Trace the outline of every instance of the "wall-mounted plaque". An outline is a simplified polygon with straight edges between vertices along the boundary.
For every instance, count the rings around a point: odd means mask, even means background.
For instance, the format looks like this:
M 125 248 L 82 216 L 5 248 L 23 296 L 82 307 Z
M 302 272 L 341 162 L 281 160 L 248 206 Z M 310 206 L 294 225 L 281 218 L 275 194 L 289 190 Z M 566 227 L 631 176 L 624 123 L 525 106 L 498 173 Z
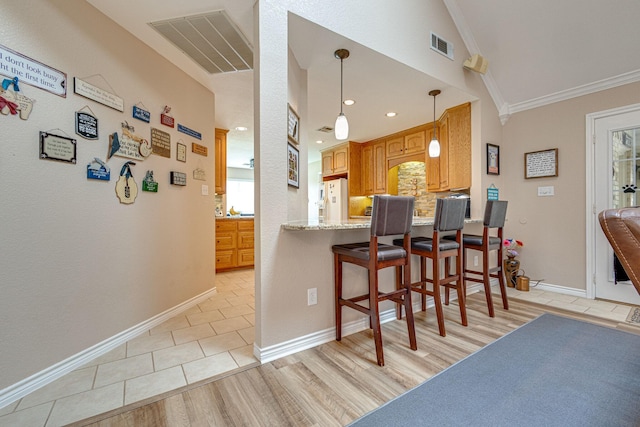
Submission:
M 203 156 L 208 156 L 208 147 L 196 143 L 192 143 L 192 152 Z
M 76 112 L 76 134 L 86 139 L 94 140 L 98 138 L 98 119 L 94 116 L 88 113 L 84 112 Z
M 186 162 L 186 155 L 187 151 L 186 149 L 186 145 L 179 143 L 177 143 L 177 150 L 176 159 L 179 161 Z
M 107 91 L 91 84 L 76 77 L 74 79 L 74 92 L 79 95 L 97 102 L 121 112 L 124 112 L 124 100 L 115 94 Z
M 155 128 L 151 128 L 151 143 L 152 149 L 152 153 L 163 157 L 170 158 L 171 146 L 171 135 L 168 133 L 161 130 Z
M 201 168 L 196 168 L 198 169 L 193 170 L 193 178 L 196 180 L 206 181 L 206 174 L 205 170 Z
M 158 184 L 154 179 L 152 170 L 148 170 L 142 183 L 143 183 L 142 190 L 148 192 L 157 192 L 158 190 Z
M 94 158 L 92 162 L 87 165 L 87 179 L 91 179 L 109 181 L 110 179 L 110 168 L 103 161 L 98 158 Z
M 59 96 L 66 98 L 66 82 L 67 74 L 5 47 L 0 44 L 0 67 L 5 75 L 11 67 L 11 75 L 21 75 L 21 82 L 44 90 Z
M 149 123 L 150 121 L 150 112 L 141 108 L 137 106 L 133 106 L 133 118 Z
M 525 179 L 545 177 L 558 177 L 558 149 L 549 149 L 540 151 L 525 153 L 524 163 Z
M 202 139 L 202 134 L 185 126 L 180 124 L 178 124 L 178 131 L 186 134 L 200 140 Z
M 171 171 L 170 174 L 170 182 L 172 185 L 185 186 L 186 186 L 186 180 L 187 182 L 186 174 L 181 172 Z
M 76 140 L 71 138 L 52 134 L 40 131 L 40 159 L 46 159 L 76 164 Z

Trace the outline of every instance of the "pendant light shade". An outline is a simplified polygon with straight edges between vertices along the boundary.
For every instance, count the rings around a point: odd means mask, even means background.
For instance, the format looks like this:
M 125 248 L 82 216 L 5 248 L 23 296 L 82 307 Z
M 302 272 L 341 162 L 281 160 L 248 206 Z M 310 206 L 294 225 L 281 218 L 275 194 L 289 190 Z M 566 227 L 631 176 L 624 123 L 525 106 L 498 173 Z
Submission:
M 428 149 L 429 156 L 433 158 L 440 156 L 440 144 L 437 138 L 437 134 L 436 111 L 436 96 L 442 92 L 439 90 L 433 90 L 429 92 L 429 96 L 433 96 L 434 101 L 434 105 L 433 112 L 434 110 L 433 119 L 433 137 L 429 144 Z
M 334 128 L 335 132 L 335 136 L 337 140 L 347 140 L 349 132 L 349 127 L 347 119 L 343 112 L 343 60 L 349 57 L 349 51 L 345 49 L 339 49 L 334 52 L 334 56 L 338 59 L 340 59 L 341 74 L 340 77 L 340 113 L 337 118 L 335 124 Z

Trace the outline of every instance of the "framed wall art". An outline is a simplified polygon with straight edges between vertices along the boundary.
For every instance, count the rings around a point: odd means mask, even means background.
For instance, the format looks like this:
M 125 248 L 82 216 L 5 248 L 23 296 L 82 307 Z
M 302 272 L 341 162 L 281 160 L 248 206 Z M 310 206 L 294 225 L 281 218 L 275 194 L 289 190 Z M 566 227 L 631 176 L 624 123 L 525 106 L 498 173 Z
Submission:
M 182 162 L 186 162 L 186 158 L 187 148 L 185 144 L 177 143 L 177 147 L 176 158 L 177 160 Z
M 288 185 L 299 188 L 299 150 L 289 143 L 287 145 L 287 153 L 288 165 L 287 170 L 288 172 L 287 177 L 287 181 Z
M 292 107 L 288 103 L 288 139 L 295 144 L 299 144 L 300 121 L 299 117 Z
M 500 163 L 499 146 L 493 144 L 487 143 L 486 146 L 486 160 L 487 168 L 486 172 L 490 175 L 500 175 Z
M 558 149 L 549 149 L 545 150 L 525 153 L 524 158 L 524 169 L 525 179 L 547 177 L 558 177 Z

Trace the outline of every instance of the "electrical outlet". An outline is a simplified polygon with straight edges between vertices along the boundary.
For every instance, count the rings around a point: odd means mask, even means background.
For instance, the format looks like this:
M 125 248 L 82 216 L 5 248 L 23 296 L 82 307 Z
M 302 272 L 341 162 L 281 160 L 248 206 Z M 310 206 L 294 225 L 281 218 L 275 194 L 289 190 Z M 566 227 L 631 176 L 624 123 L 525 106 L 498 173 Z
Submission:
M 317 288 L 309 288 L 307 294 L 308 292 L 308 306 L 315 305 L 317 304 Z
M 473 259 L 474 266 L 478 266 L 479 263 L 478 256 L 474 256 L 474 261 Z

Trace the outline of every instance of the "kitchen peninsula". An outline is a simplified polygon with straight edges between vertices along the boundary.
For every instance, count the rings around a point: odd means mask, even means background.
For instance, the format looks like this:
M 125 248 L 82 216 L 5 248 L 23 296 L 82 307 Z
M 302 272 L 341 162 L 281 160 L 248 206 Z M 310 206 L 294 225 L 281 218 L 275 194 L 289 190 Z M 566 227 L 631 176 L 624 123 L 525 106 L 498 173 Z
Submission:
M 318 220 L 308 220 L 290 221 L 281 225 L 283 230 L 296 231 L 330 230 L 350 230 L 369 229 L 371 224 L 371 219 L 354 218 L 342 221 L 333 221 L 329 222 Z M 428 226 L 432 226 L 434 223 L 434 217 L 414 217 L 412 224 L 413 227 Z M 473 224 L 482 223 L 482 219 L 469 219 L 465 219 L 465 224 Z

